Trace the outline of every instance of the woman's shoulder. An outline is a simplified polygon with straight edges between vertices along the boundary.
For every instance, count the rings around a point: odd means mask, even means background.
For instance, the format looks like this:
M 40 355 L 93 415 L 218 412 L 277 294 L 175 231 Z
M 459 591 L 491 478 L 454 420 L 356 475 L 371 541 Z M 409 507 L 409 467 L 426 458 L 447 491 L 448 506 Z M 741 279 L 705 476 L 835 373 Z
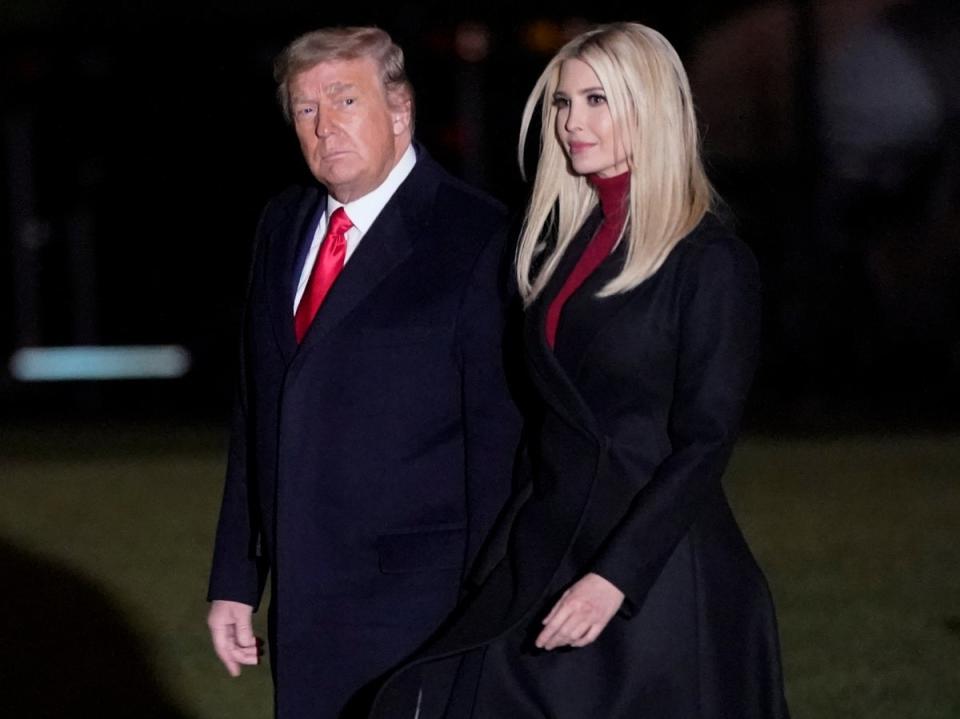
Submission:
M 678 245 L 682 250 L 684 264 L 694 264 L 700 272 L 728 274 L 730 273 L 752 275 L 758 274 L 757 262 L 751 249 L 736 233 L 731 221 L 713 212 L 707 212 L 698 224 Z

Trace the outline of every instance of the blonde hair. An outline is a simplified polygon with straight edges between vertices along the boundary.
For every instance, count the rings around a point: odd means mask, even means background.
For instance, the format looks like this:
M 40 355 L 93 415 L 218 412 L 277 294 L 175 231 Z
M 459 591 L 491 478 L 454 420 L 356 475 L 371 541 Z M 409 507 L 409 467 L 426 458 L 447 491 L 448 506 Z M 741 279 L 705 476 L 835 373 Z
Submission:
M 289 82 L 295 75 L 310 69 L 320 63 L 335 60 L 371 59 L 379 69 L 381 83 L 388 101 L 394 106 L 409 101 L 411 117 L 411 133 L 413 128 L 414 114 L 414 92 L 405 71 L 404 54 L 401 48 L 395 44 L 388 33 L 376 27 L 337 27 L 320 29 L 301 35 L 289 44 L 274 60 L 274 78 L 277 84 L 277 96 L 287 122 L 291 121 Z
M 657 270 L 675 245 L 699 223 L 713 203 L 713 190 L 705 174 L 699 152 L 699 136 L 688 78 L 672 45 L 658 32 L 638 23 L 612 23 L 584 32 L 562 47 L 543 71 L 528 99 L 522 118 L 518 155 L 522 174 L 525 145 L 536 106 L 541 105 L 540 157 L 517 251 L 516 272 L 520 291 L 527 305 L 541 293 L 576 233 L 596 205 L 597 196 L 584 177 L 572 173 L 555 129 L 557 109 L 551 101 L 558 85 L 561 65 L 567 59 L 577 59 L 590 66 L 604 89 L 616 132 L 621 132 L 631 178 L 626 222 L 619 241 L 628 242 L 623 270 L 598 293 L 603 297 L 631 290 Z M 557 234 L 552 249 L 544 240 L 545 233 Z

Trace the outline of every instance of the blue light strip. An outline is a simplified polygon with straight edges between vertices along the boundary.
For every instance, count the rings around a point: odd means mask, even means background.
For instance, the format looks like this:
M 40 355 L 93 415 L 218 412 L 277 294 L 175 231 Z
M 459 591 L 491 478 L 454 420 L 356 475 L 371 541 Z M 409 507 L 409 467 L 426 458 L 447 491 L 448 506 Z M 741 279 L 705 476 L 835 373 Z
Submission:
M 182 377 L 190 370 L 191 356 L 186 349 L 178 345 L 162 345 L 158 346 L 86 346 L 22 348 L 14 352 L 9 362 L 10 372 L 14 379 L 25 382 L 174 378 Z

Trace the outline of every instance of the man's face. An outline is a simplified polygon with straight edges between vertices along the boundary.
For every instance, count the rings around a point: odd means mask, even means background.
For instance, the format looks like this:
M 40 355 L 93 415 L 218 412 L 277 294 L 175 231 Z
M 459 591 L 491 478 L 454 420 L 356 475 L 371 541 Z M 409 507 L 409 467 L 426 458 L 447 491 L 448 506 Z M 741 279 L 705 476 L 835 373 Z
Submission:
M 292 77 L 288 85 L 294 127 L 305 159 L 312 173 L 338 201 L 346 203 L 363 196 L 381 184 L 406 149 L 410 141 L 410 104 L 405 98 L 394 106 L 389 104 L 374 61 L 368 58 L 322 62 Z

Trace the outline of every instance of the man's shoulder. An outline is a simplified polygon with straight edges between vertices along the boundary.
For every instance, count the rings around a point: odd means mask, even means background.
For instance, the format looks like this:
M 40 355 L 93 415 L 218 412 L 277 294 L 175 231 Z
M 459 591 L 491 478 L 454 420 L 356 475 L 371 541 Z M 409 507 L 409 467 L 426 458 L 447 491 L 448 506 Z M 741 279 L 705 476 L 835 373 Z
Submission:
M 303 185 L 291 185 L 272 197 L 265 204 L 261 218 L 261 228 L 268 231 L 285 221 L 289 216 L 294 215 L 303 207 L 304 203 L 315 204 L 320 194 L 319 188 Z
M 489 214 L 499 219 L 505 218 L 507 213 L 506 206 L 500 201 L 487 193 L 444 171 L 446 178 L 441 187 L 451 201 L 459 203 L 472 208 L 476 211 Z
M 438 200 L 442 206 L 461 214 L 466 213 L 465 221 L 472 217 L 485 216 L 496 222 L 502 222 L 506 216 L 507 212 L 505 205 L 489 194 L 456 177 L 429 156 L 420 156 L 417 164 L 422 171 L 421 176 L 424 180 L 436 183 Z

